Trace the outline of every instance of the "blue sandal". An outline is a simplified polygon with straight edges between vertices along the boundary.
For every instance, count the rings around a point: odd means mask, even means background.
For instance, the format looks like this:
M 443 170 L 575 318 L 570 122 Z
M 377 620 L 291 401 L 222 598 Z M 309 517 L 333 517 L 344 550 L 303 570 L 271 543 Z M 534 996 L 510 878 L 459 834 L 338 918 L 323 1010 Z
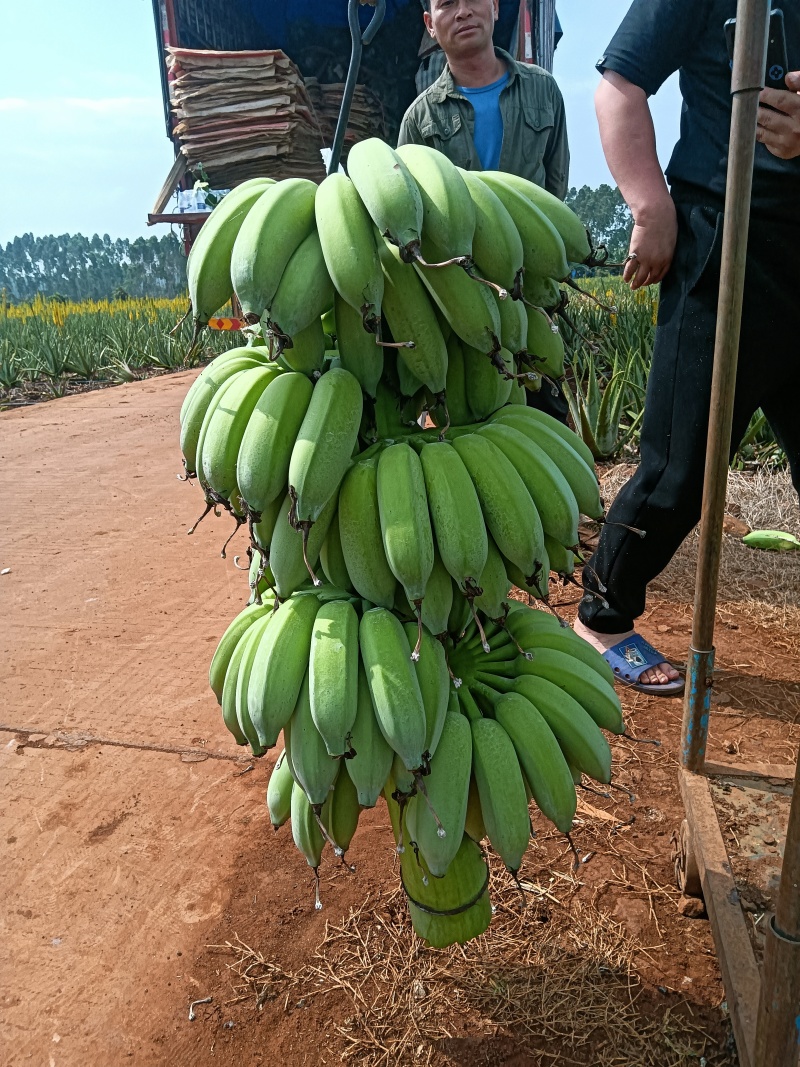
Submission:
M 666 657 L 657 650 L 638 634 L 625 638 L 604 652 L 603 656 L 609 664 L 615 676 L 630 687 L 649 695 L 676 696 L 683 692 L 685 685 L 685 679 L 680 677 L 664 684 L 652 683 L 640 683 L 638 680 L 645 671 L 664 662 L 668 662 Z

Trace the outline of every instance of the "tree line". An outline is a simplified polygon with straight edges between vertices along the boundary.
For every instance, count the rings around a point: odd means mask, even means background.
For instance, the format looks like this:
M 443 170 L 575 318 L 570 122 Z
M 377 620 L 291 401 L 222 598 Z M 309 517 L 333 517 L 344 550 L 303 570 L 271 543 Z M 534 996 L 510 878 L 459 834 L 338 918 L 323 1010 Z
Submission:
M 91 239 L 81 234 L 35 237 L 29 233 L 0 246 L 0 290 L 5 290 L 6 299 L 13 303 L 29 302 L 38 295 L 75 301 L 108 299 L 125 294 L 131 297 L 175 297 L 186 290 L 185 256 L 181 242 L 174 233 L 132 240 L 95 234 Z
M 134 297 L 176 297 L 186 290 L 184 247 L 175 233 L 134 240 L 95 235 L 89 238 L 81 234 L 38 237 L 28 234 L 15 238 L 0 249 L 0 287 L 12 303 L 28 302 L 40 294 L 48 298 L 59 297 L 75 301 L 108 299 L 124 294 Z M 570 189 L 566 201 L 588 226 L 596 242 L 607 245 L 609 263 L 619 263 L 627 253 L 632 221 L 631 214 L 617 188 L 602 184 L 597 190 L 586 186 Z

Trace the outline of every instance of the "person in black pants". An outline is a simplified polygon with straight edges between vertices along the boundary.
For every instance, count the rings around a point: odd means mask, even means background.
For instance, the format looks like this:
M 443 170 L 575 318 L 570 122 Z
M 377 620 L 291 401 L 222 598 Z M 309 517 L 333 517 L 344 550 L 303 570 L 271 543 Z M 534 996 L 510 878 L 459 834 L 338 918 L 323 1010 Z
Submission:
M 635 630 L 635 620 L 644 612 L 647 584 L 662 571 L 700 517 L 721 259 L 724 197 L 731 109 L 730 71 L 723 26 L 736 12 L 736 0 L 711 0 L 700 7 L 692 0 L 635 0 L 597 67 L 604 74 L 595 98 L 605 156 L 635 220 L 624 277 L 633 289 L 661 282 L 659 314 L 641 437 L 640 466 L 612 505 L 597 550 L 584 572 L 584 596 L 574 628 L 604 654 L 619 678 L 646 692 L 673 696 L 685 686 L 678 672 Z M 795 487 L 800 490 L 800 291 L 796 280 L 800 233 L 800 4 L 783 4 L 790 72 L 785 77 L 786 90 L 763 89 L 759 115 L 732 442 L 734 452 L 754 412 L 761 406 L 789 460 Z M 646 98 L 678 69 L 683 103 L 680 138 L 666 170 L 669 192 L 656 156 L 654 131 Z M 645 531 L 644 539 L 624 526 Z

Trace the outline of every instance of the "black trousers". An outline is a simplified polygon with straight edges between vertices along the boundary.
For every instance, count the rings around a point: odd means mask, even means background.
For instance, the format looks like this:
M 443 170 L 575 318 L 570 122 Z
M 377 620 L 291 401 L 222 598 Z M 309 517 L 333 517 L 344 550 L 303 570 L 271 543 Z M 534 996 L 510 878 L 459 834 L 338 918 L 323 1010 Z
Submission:
M 722 216 L 715 209 L 700 205 L 677 205 L 679 232 L 674 261 L 661 286 L 659 314 L 641 436 L 640 466 L 612 504 L 597 550 L 582 576 L 586 593 L 578 611 L 582 621 L 596 631 L 615 634 L 633 628 L 635 619 L 644 612 L 647 584 L 665 568 L 683 540 L 700 518 L 713 360 L 722 240 Z M 761 407 L 790 462 L 794 486 L 800 491 L 800 285 L 797 262 L 800 225 L 754 218 L 750 225 L 731 452 L 735 452 L 754 412 Z M 630 532 L 613 522 L 623 523 L 645 531 L 644 539 Z M 607 608 L 595 594 L 601 581 Z

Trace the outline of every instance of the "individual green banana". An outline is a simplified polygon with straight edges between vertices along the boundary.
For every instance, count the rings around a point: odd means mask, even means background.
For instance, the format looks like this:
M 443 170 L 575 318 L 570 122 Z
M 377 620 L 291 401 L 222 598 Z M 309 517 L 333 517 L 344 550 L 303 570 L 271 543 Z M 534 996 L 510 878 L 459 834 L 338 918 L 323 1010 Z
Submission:
M 223 393 L 216 394 L 220 399 L 214 407 L 203 436 L 201 458 L 201 473 L 198 469 L 198 476 L 202 484 L 210 489 L 221 498 L 228 499 L 238 486 L 236 468 L 239 449 L 250 418 L 259 399 L 270 383 L 282 373 L 279 368 L 272 366 L 259 366 L 244 371 L 239 375 L 229 380 Z
M 395 343 L 413 344 L 413 348 L 403 347 L 397 349 L 397 358 L 436 396 L 445 391 L 447 370 L 447 347 L 423 284 L 415 271 L 402 262 L 384 242 L 378 253 L 385 278 L 383 312 Z M 459 267 L 455 269 L 471 284 Z
M 285 492 L 285 485 L 284 492 L 276 496 L 274 500 L 269 503 L 261 514 L 261 518 L 257 521 L 253 521 L 250 529 L 255 544 L 264 554 L 268 563 L 269 549 L 277 520 L 280 516 Z
M 467 400 L 464 358 L 463 350 L 460 339 L 452 332 L 446 343 L 448 359 L 446 382 L 446 409 L 441 406 L 431 408 L 431 416 L 436 426 L 448 425 L 455 427 L 470 424 L 473 419 Z
M 419 613 L 433 565 L 434 544 L 421 459 L 409 444 L 399 443 L 385 448 L 379 456 L 377 475 L 377 493 L 382 537 L 386 558 L 393 573 L 404 589 L 415 610 Z
M 338 294 L 359 316 L 359 327 L 374 330 L 380 320 L 384 281 L 377 253 L 372 220 L 351 180 L 341 173 L 334 173 L 327 176 L 319 186 L 315 202 L 315 211 L 319 236 L 328 271 Z M 337 334 L 342 328 L 337 321 Z
M 560 332 L 554 332 L 548 319 L 541 311 L 533 309 L 528 315 L 526 339 L 527 352 L 536 362 L 536 367 L 539 372 L 553 379 L 559 379 L 564 376 L 565 350 L 563 338 Z
M 770 551 L 793 551 L 800 548 L 800 540 L 790 533 L 777 530 L 755 530 L 745 535 L 742 540 L 747 546 Z
M 271 772 L 267 788 L 266 801 L 271 823 L 276 831 L 289 820 L 291 812 L 291 803 L 294 781 L 285 750 L 282 750 Z
M 433 442 L 422 447 L 420 457 L 436 544 L 444 566 L 464 593 L 478 589 L 480 576 L 486 564 L 488 548 L 486 526 L 478 495 L 468 470 L 454 446 L 447 442 Z
M 423 220 L 423 205 L 418 187 L 405 164 L 394 149 L 377 137 L 373 137 L 354 144 L 348 156 L 348 174 L 377 229 L 382 236 L 397 245 L 405 263 L 411 262 L 419 253 Z
M 435 546 L 433 566 L 426 588 L 425 595 L 421 607 L 421 617 L 423 626 L 437 638 L 446 633 L 453 600 L 453 584 L 450 574 L 446 569 Z M 397 585 L 402 597 L 402 611 L 412 617 L 416 617 L 416 612 L 408 600 L 402 587 Z
M 432 756 L 435 752 L 439 743 L 448 706 L 450 687 L 450 681 L 445 651 L 443 645 L 428 630 L 423 629 L 419 659 L 413 663 L 422 696 L 426 719 L 425 751 Z M 404 628 L 410 646 L 417 640 L 417 629 L 415 623 L 405 623 Z
M 353 374 L 366 394 L 374 400 L 384 367 L 384 350 L 378 343 L 377 334 L 365 331 L 361 316 L 337 291 L 334 297 L 334 308 L 339 354 L 343 368 Z M 381 273 L 381 295 L 382 297 L 383 274 Z
M 554 649 L 578 659 L 597 674 L 610 686 L 614 685 L 615 677 L 611 668 L 600 652 L 598 651 L 569 627 L 547 630 L 536 634 L 523 644 L 523 649 L 535 653 L 538 648 Z
M 508 405 L 515 405 L 526 406 L 527 402 L 527 393 L 526 386 L 518 379 L 512 383 L 511 391 L 508 400 Z M 530 391 L 538 391 L 538 389 L 533 389 Z M 541 385 L 541 379 L 539 379 L 539 385 Z M 533 383 L 528 383 L 532 385 Z
M 393 607 L 397 582 L 387 560 L 382 538 L 377 487 L 378 456 L 373 456 L 355 463 L 344 479 L 340 490 L 338 504 L 339 534 L 344 562 L 352 585 L 361 596 L 374 604 L 388 608 Z
M 531 830 L 527 796 L 518 758 L 511 739 L 501 725 L 493 719 L 476 717 L 471 720 L 473 771 L 479 795 L 482 815 L 490 843 L 508 868 L 516 875 L 528 845 Z
M 526 270 L 523 285 L 523 297 L 527 303 L 535 308 L 542 309 L 552 314 L 562 305 L 562 291 L 558 283 L 555 279 Z
M 225 673 L 220 703 L 221 703 L 223 721 L 226 727 L 233 737 L 238 745 L 244 745 L 248 743 L 248 738 L 239 723 L 236 708 L 236 702 L 237 682 L 244 656 L 252 642 L 256 622 L 245 631 L 237 643 L 232 654 Z M 257 746 L 257 738 L 253 735 L 255 741 Z M 264 621 L 262 617 L 258 622 Z
M 291 495 L 285 496 L 269 549 L 269 564 L 278 596 L 285 599 L 307 582 L 310 577 L 315 584 L 321 584 L 314 571 L 319 558 L 321 549 L 336 511 L 338 495 L 335 491 L 308 532 L 296 530 L 290 523 L 292 503 Z
M 425 748 L 427 721 L 421 691 L 411 658 L 411 649 L 401 624 L 388 609 L 375 608 L 364 612 L 361 620 L 359 636 L 362 659 L 378 724 L 387 742 L 409 771 L 416 772 L 425 765 L 427 757 Z
M 470 778 L 465 826 L 465 832 L 477 844 L 486 838 L 486 830 L 482 815 L 479 796 L 474 776 Z
M 531 422 L 543 425 L 555 433 L 581 456 L 589 467 L 593 469 L 595 462 L 592 452 L 580 436 L 567 426 L 547 413 L 536 408 L 527 408 L 524 412 L 514 412 Z M 502 418 L 503 412 L 498 412 L 497 417 Z
M 570 274 L 564 243 L 557 229 L 544 213 L 529 200 L 506 183 L 501 172 L 477 172 L 477 176 L 488 185 L 501 201 L 511 216 L 519 232 L 523 246 L 525 273 L 538 274 L 560 280 L 566 278 Z
M 430 774 L 425 777 L 425 787 L 427 799 L 418 793 L 409 801 L 407 818 L 414 820 L 413 838 L 433 877 L 440 878 L 445 875 L 459 850 L 465 828 L 472 764 L 472 737 L 469 721 L 458 711 L 449 711 L 443 721 L 440 743 L 430 762 Z
M 357 829 L 361 808 L 357 791 L 350 777 L 344 769 L 340 769 L 334 788 L 330 796 L 325 822 L 330 838 L 340 850 L 343 858 L 347 852 Z
M 498 698 L 493 707 L 495 718 L 507 733 L 513 744 L 522 770 L 537 806 L 564 834 L 570 832 L 577 805 L 575 787 L 569 767 L 554 734 L 534 705 L 519 693 L 508 693 Z
M 463 349 L 466 397 L 473 421 L 486 419 L 507 402 L 511 393 L 512 380 L 501 375 L 494 363 L 486 354 L 464 344 Z M 498 355 L 507 367 L 511 367 L 510 354 L 501 350 Z
M 271 503 L 286 492 L 291 453 L 313 394 L 313 385 L 305 375 L 288 371 L 275 378 L 261 395 L 251 415 L 238 452 L 236 476 L 240 491 L 251 513 L 257 517 L 264 514 Z
M 229 623 L 216 648 L 209 669 L 209 684 L 220 705 L 226 675 L 232 656 L 243 635 L 255 621 L 273 610 L 274 600 L 268 599 L 259 604 L 248 605 Z
M 474 609 L 484 613 L 488 618 L 495 619 L 502 617 L 504 604 L 510 590 L 510 583 L 507 576 L 502 556 L 492 538 L 489 536 L 486 566 L 481 573 L 478 583 L 482 591 L 480 596 L 476 597 L 473 602 Z
M 297 702 L 308 663 L 313 625 L 319 604 L 317 598 L 311 594 L 301 594 L 283 602 L 271 618 L 270 625 L 255 649 L 247 691 L 247 708 L 261 744 L 266 749 L 274 747 L 280 732 L 288 721 Z
M 521 193 L 545 214 L 558 231 L 564 243 L 567 258 L 570 263 L 584 263 L 592 256 L 592 248 L 588 232 L 578 215 L 560 199 L 544 188 L 516 174 L 496 171 L 496 177 Z
M 297 702 L 285 731 L 285 741 L 295 779 L 302 787 L 311 805 L 319 811 L 333 787 L 340 768 L 339 762 L 331 758 L 314 721 L 311 709 L 309 675 L 308 670 L 304 677 Z
M 455 439 L 453 446 L 463 461 L 473 481 L 488 529 L 501 553 L 521 570 L 525 577 L 535 579 L 541 569 L 544 554 L 543 535 L 540 518 L 529 493 L 516 469 L 497 446 L 477 434 L 469 434 Z
M 316 521 L 325 505 L 337 489 L 347 469 L 357 438 L 362 412 L 362 393 L 358 381 L 345 369 L 335 368 L 326 372 L 316 384 L 291 455 L 288 476 L 290 489 L 296 495 L 295 516 L 298 525 L 306 524 L 304 528 Z
M 274 180 L 264 177 L 251 179 L 242 183 L 223 198 L 206 219 L 193 244 L 187 260 L 187 281 L 196 330 L 206 325 L 211 317 L 231 299 L 234 289 L 231 277 L 231 256 L 235 241 L 249 212 L 265 191 L 274 184 Z
M 568 482 L 554 462 L 532 439 L 511 425 L 495 422 L 480 428 L 477 432 L 496 445 L 514 466 L 532 497 L 542 522 L 543 531 L 565 547 L 577 545 L 579 536 L 578 531 L 579 512 L 577 502 Z
M 322 327 L 321 318 L 317 317 L 311 321 L 309 325 L 295 333 L 291 339 L 291 343 L 280 349 L 281 353 L 276 362 L 286 370 L 301 373 L 313 379 L 318 378 L 325 362 L 327 338 Z
M 315 876 L 315 910 L 321 910 L 322 906 L 319 891 L 319 878 L 318 871 L 325 842 L 323 835 L 311 806 L 301 786 L 295 782 L 291 798 L 291 826 L 294 843 L 314 872 Z
M 450 325 L 452 330 L 465 344 L 487 355 L 498 351 L 500 347 L 501 322 L 494 295 L 487 286 L 478 283 L 456 264 L 433 269 L 415 263 L 414 267 L 435 305 Z
M 466 596 L 463 595 L 458 587 L 454 587 L 453 607 L 448 622 L 448 631 L 455 641 L 459 640 L 470 622 L 472 617 L 470 603 Z
M 201 454 L 200 444 L 211 418 L 211 414 L 218 404 L 223 390 L 229 387 L 232 381 L 245 371 L 255 369 L 262 365 L 261 361 L 245 357 L 229 359 L 208 380 L 209 392 L 196 393 L 181 425 L 180 442 L 184 468 L 189 478 L 199 473 Z
M 274 613 L 257 621 L 245 634 L 239 647 L 242 647 L 242 655 L 235 678 L 235 689 L 233 695 L 233 710 L 240 732 L 245 738 L 255 756 L 262 756 L 268 750 L 262 743 L 249 712 L 248 697 L 248 689 L 256 652 L 263 637 L 274 619 Z M 226 709 L 227 702 L 225 687 L 223 691 L 223 716 L 227 722 Z
M 494 292 L 494 297 L 500 321 L 500 338 L 502 347 L 516 357 L 520 353 L 527 354 L 528 332 L 528 313 L 522 300 L 502 299 Z
M 519 657 L 515 665 L 517 676 L 534 675 L 548 679 L 575 699 L 589 714 L 598 726 L 619 735 L 625 731 L 619 699 L 606 677 L 572 651 L 564 651 L 539 643 L 533 650 L 532 660 Z
M 339 531 L 339 518 L 338 511 L 333 516 L 324 541 L 320 550 L 319 560 L 323 572 L 328 582 L 348 592 L 354 591 L 344 558 Z
M 475 227 L 475 208 L 466 185 L 459 171 L 446 155 L 427 146 L 409 143 L 398 148 L 397 153 L 407 167 L 418 187 L 423 206 L 422 227 L 422 238 L 425 245 L 429 242 L 436 248 L 440 259 L 469 258 L 472 254 L 472 244 Z
M 523 675 L 514 682 L 514 690 L 529 700 L 544 718 L 555 735 L 569 764 L 598 781 L 608 783 L 611 779 L 611 752 L 605 737 L 587 711 L 571 696 L 558 685 L 541 676 Z
M 599 519 L 605 516 L 599 494 L 599 488 L 594 471 L 565 438 L 543 423 L 532 420 L 528 414 L 531 409 L 514 408 L 504 410 L 493 420 L 517 429 L 526 435 L 549 456 L 569 484 L 578 506 L 579 512 L 592 518 Z
M 356 715 L 350 731 L 350 743 L 353 755 L 344 762 L 346 770 L 356 788 L 361 807 L 374 807 L 383 789 L 391 769 L 394 753 L 382 733 L 375 715 L 369 686 L 363 664 L 359 659 L 357 703 Z
M 478 273 L 503 287 L 510 293 L 518 295 L 522 277 L 524 257 L 522 240 L 511 216 L 495 192 L 474 173 L 461 170 L 461 176 L 466 185 L 475 208 L 475 228 L 472 246 L 472 256 Z
M 317 187 L 313 181 L 300 178 L 288 178 L 273 185 L 259 199 L 247 215 L 238 233 L 231 252 L 230 272 L 234 290 L 239 300 L 246 320 L 250 323 L 258 322 L 266 310 L 271 306 L 284 271 L 292 255 L 315 227 L 314 203 Z
M 351 748 L 350 734 L 356 716 L 358 695 L 359 621 L 355 609 L 348 601 L 331 601 L 320 606 L 313 626 L 309 665 L 310 697 L 311 714 L 329 755 L 333 757 L 343 756 Z
M 305 330 L 333 306 L 334 289 L 323 253 L 316 227 L 306 236 L 289 258 L 267 312 L 268 329 L 280 340 L 279 349 L 290 348 L 292 339 Z

